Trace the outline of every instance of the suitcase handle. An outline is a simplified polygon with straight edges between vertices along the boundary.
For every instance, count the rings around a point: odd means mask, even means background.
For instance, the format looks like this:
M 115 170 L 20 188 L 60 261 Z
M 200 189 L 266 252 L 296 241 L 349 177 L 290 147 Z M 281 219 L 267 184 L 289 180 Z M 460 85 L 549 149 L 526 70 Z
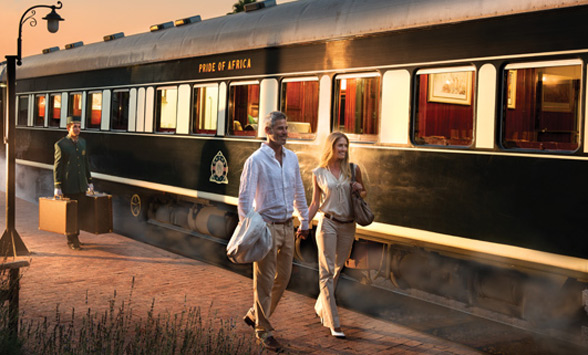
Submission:
M 108 195 L 108 194 L 104 192 L 101 192 L 94 190 L 90 191 L 86 191 L 86 196 L 95 196 L 99 197 L 104 195 Z

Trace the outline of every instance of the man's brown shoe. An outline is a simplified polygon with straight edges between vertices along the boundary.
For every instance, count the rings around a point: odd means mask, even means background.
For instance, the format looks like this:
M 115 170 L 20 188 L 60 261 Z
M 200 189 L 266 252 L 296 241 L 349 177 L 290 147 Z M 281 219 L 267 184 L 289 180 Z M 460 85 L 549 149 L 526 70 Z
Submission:
M 243 321 L 249 326 L 255 329 L 255 321 L 251 319 L 248 315 L 246 315 L 243 317 Z
M 271 351 L 278 352 L 281 350 L 281 346 L 279 342 L 272 336 L 269 336 L 265 338 L 258 338 L 258 343 L 262 345 L 267 349 Z
M 70 249 L 75 250 L 81 250 L 80 244 L 79 243 L 75 243 L 69 242 L 67 244 Z

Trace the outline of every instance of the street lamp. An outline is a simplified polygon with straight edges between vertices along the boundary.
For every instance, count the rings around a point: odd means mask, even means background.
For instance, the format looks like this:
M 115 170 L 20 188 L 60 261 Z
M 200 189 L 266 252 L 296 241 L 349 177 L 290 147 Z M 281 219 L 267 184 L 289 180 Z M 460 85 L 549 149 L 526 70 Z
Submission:
M 51 12 L 43 19 L 47 21 L 48 31 L 54 33 L 58 31 L 59 25 L 59 21 L 64 21 L 54 10 L 62 8 L 62 4 L 59 0 L 56 5 L 40 5 L 32 6 L 24 12 L 20 20 L 19 27 L 19 34 L 17 42 L 17 56 L 6 55 L 6 75 L 7 89 L 6 94 L 7 100 L 6 120 L 6 133 L 4 137 L 4 142 L 6 146 L 6 229 L 0 239 L 0 257 L 30 255 L 30 253 L 15 228 L 15 155 L 14 138 L 16 111 L 15 75 L 17 63 L 20 67 L 22 63 L 22 27 L 26 22 L 30 20 L 30 27 L 36 26 L 37 22 L 35 18 L 36 13 L 35 8 L 50 8 Z

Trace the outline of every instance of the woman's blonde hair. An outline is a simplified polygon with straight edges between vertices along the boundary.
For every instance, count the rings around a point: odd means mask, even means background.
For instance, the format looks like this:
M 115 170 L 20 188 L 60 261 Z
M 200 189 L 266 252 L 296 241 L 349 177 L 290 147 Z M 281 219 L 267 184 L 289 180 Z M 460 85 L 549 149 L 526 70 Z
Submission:
M 349 139 L 344 133 L 340 132 L 332 132 L 327 138 L 323 148 L 323 150 L 319 164 L 319 167 L 327 168 L 329 163 L 333 158 L 335 153 L 334 152 L 335 144 L 340 138 L 344 138 L 349 148 Z M 349 164 L 349 151 L 347 151 L 345 157 L 341 163 L 341 171 L 346 177 L 351 178 L 351 172 Z

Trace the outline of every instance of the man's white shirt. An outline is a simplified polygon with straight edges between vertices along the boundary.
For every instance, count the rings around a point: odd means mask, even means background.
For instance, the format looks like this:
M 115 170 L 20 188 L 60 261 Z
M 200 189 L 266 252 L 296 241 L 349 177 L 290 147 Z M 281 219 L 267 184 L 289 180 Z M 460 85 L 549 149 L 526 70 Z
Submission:
M 282 165 L 276 160 L 274 150 L 263 142 L 260 148 L 251 155 L 245 163 L 240 180 L 238 209 L 240 221 L 244 218 L 252 207 L 267 221 L 272 222 L 284 221 L 291 218 L 295 209 L 300 220 L 302 230 L 308 229 L 308 210 L 303 183 L 300 174 L 298 157 L 291 151 L 282 146 Z

